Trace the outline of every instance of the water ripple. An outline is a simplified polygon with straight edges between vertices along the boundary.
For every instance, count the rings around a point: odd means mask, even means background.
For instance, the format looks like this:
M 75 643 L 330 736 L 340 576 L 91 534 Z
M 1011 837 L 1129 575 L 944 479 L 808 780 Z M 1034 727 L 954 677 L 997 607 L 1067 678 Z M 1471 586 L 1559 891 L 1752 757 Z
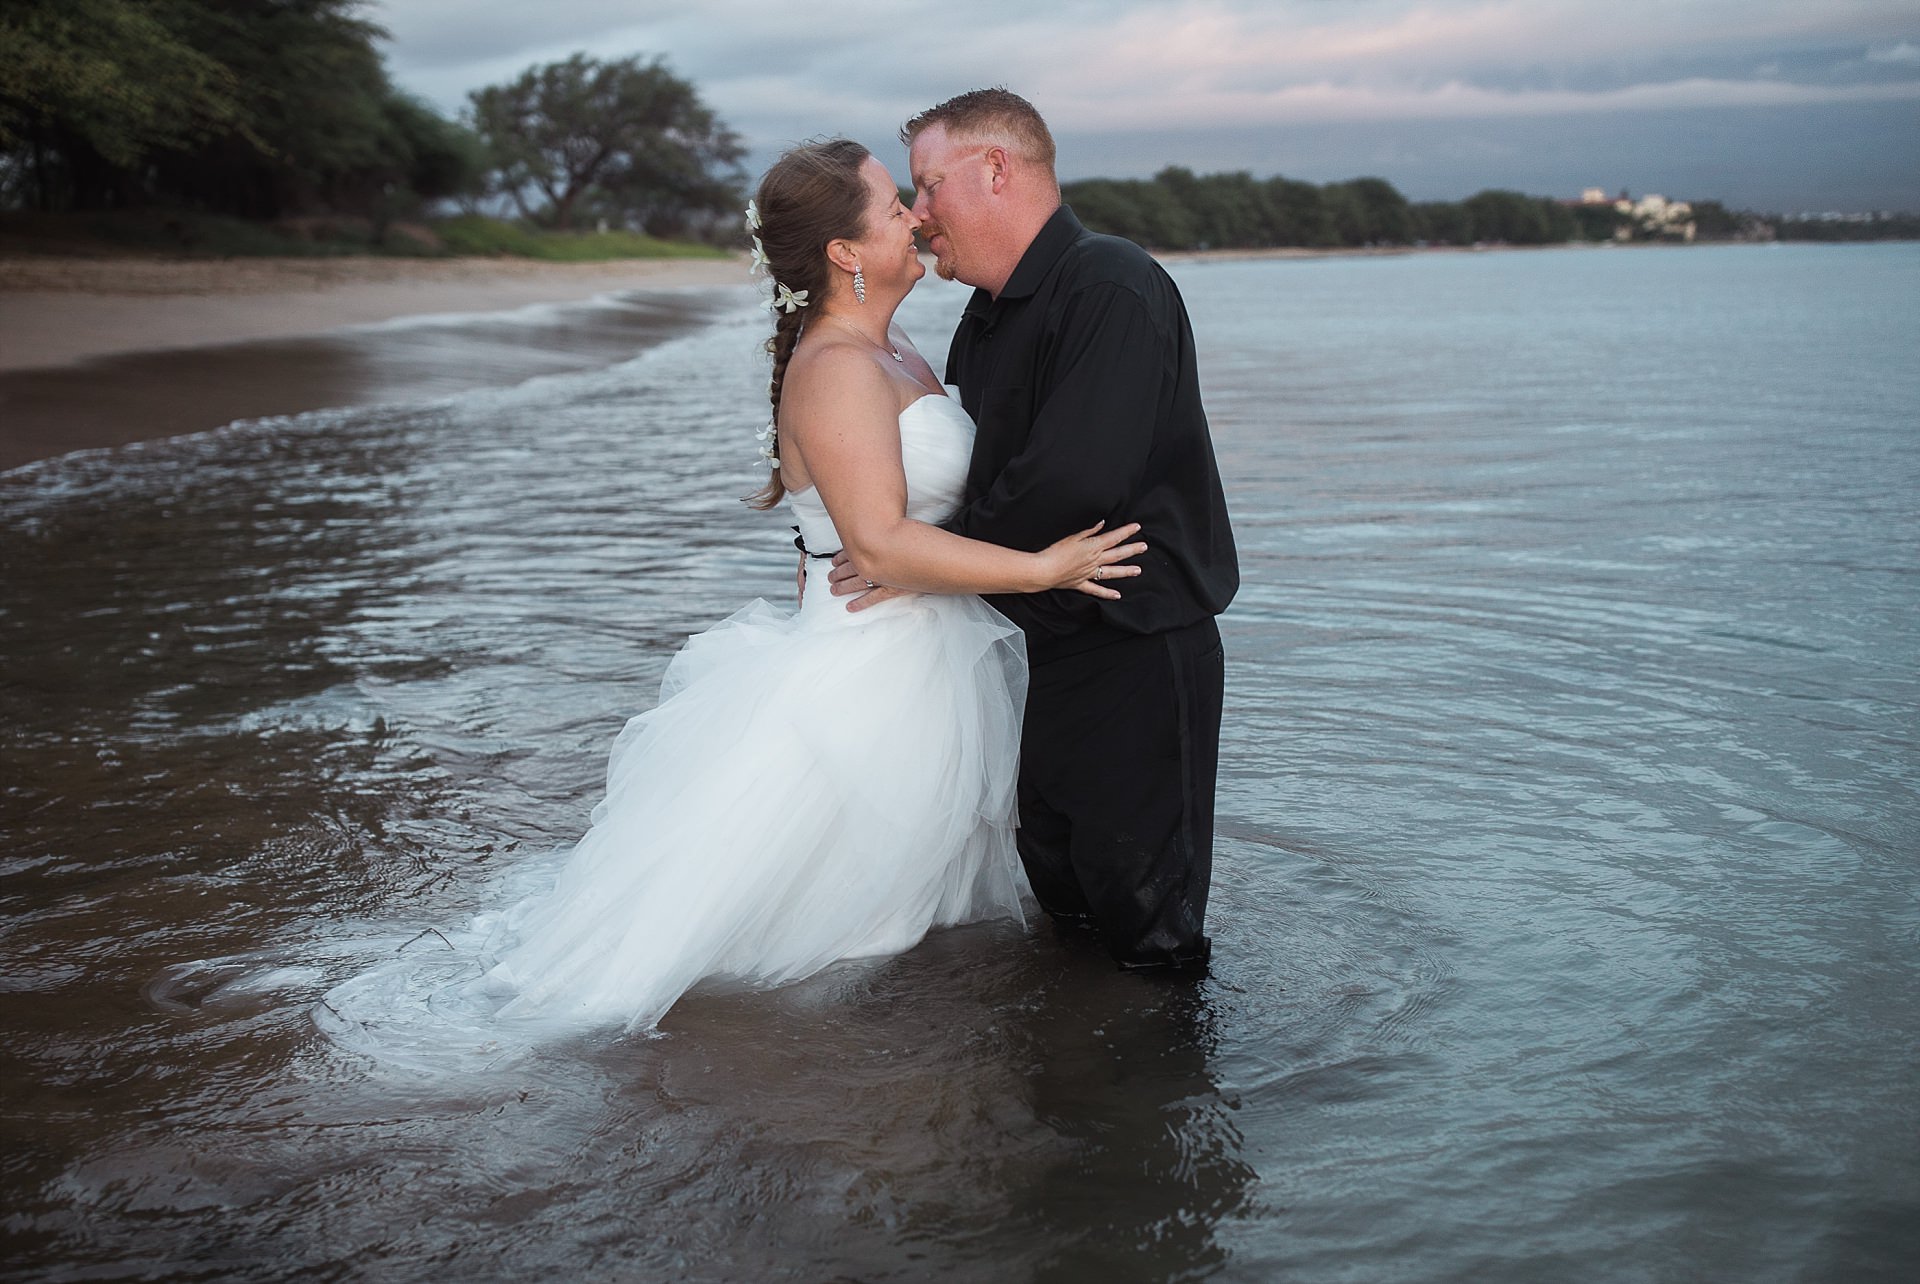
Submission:
M 586 1038 L 427 1081 L 344 1055 L 306 1017 L 331 982 L 490 905 L 585 825 L 611 741 L 687 634 L 792 582 L 785 522 L 746 513 L 765 370 L 747 308 L 614 367 L 406 406 L 250 421 L 214 433 L 61 459 L 0 476 L 0 768 L 5 1107 L 0 1142 L 16 1277 L 102 1275 L 977 1279 L 1874 1279 L 1920 1253 L 1916 1075 L 1920 738 L 1919 439 L 1920 253 L 1897 247 L 1423 256 L 1338 262 L 1181 264 L 1246 576 L 1224 625 L 1230 662 L 1212 912 L 1217 975 L 1199 988 L 1142 986 L 1072 933 L 985 924 L 770 994 L 699 994 L 652 1040 Z M 908 328 L 943 335 L 965 292 L 932 284 L 909 301 Z

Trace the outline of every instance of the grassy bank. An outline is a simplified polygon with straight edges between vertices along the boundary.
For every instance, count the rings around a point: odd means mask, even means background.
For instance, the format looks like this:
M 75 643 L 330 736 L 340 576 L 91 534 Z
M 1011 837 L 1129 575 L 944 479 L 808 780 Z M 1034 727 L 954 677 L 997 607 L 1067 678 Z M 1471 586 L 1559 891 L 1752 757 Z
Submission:
M 463 255 L 502 255 L 556 261 L 576 262 L 636 258 L 723 258 L 729 252 L 701 243 L 665 240 L 626 230 L 563 232 L 529 228 L 523 225 L 479 216 L 461 216 L 429 225 L 448 253 Z
M 0 256 L 220 258 L 378 256 L 417 258 L 488 256 L 563 262 L 726 257 L 727 251 L 699 243 L 664 240 L 625 230 L 558 232 L 475 215 L 423 221 L 396 221 L 381 227 L 366 219 L 318 217 L 267 223 L 189 212 L 150 211 L 55 215 L 11 210 L 0 214 Z

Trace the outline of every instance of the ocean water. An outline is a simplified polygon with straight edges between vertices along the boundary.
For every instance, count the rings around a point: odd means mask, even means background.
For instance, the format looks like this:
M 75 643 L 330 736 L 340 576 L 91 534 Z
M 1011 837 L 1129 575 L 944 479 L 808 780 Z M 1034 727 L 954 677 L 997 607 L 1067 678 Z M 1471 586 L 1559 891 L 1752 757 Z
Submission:
M 0 473 L 0 1185 L 4 1278 L 917 1280 L 1840 1281 L 1908 1279 L 1920 1254 L 1920 245 L 1599 250 L 1173 264 L 1193 317 L 1246 583 L 1222 624 L 1229 658 L 1209 981 L 1171 986 L 1123 976 L 1045 926 L 979 925 L 773 993 L 693 996 L 649 1040 L 589 1036 L 487 1069 L 421 1076 L 343 1053 L 308 1016 L 328 983 L 491 903 L 517 867 L 583 830 L 611 740 L 688 633 L 792 583 L 785 525 L 736 502 L 756 485 L 766 322 L 751 300 L 622 364 L 424 402 L 260 421 Z M 902 315 L 936 361 L 965 292 L 928 280 Z

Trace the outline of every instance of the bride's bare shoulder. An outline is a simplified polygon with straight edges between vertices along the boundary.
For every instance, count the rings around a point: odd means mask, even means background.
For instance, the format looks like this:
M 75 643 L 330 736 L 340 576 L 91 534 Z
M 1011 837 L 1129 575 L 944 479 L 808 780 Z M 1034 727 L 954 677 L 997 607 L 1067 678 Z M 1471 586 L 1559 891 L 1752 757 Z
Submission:
M 780 389 L 783 420 L 790 411 L 798 418 L 807 418 L 824 409 L 837 416 L 877 413 L 888 416 L 897 413 L 897 396 L 891 379 L 862 347 L 849 343 L 824 342 L 797 350 L 789 363 Z
M 831 333 L 817 338 L 810 336 L 799 344 L 789 362 L 789 374 L 799 373 L 811 378 L 837 379 L 857 376 L 856 371 L 873 369 L 874 365 L 865 346 Z
M 820 344 L 794 353 L 780 387 L 780 430 L 806 436 L 825 428 L 856 428 L 868 420 L 889 425 L 899 413 L 899 398 L 892 381 L 861 348 L 851 344 Z

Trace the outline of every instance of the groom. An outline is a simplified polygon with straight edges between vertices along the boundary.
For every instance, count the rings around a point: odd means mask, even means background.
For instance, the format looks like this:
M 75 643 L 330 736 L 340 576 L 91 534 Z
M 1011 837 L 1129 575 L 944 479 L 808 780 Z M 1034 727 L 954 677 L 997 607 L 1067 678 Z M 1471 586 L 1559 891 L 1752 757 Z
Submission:
M 1213 617 L 1227 606 L 1238 585 L 1237 561 L 1199 389 L 1191 327 L 1175 284 L 1150 256 L 1127 240 L 1089 233 L 1060 201 L 1051 132 L 1028 101 L 1002 88 L 961 93 L 904 125 L 921 228 L 942 276 L 976 287 L 952 341 L 947 376 L 978 425 L 963 508 L 946 525 L 958 534 L 1031 552 L 1096 521 L 1142 523 L 1142 575 L 1124 581 L 1117 602 L 1066 590 L 989 599 L 1025 633 L 1031 669 L 1019 783 L 1019 849 L 1037 900 L 1055 918 L 1088 922 L 1124 967 L 1205 970 L 1211 942 L 1202 929 L 1210 880 L 1214 790 L 1223 692 L 1223 649 Z M 835 571 L 835 593 L 855 593 L 863 582 L 849 565 Z

